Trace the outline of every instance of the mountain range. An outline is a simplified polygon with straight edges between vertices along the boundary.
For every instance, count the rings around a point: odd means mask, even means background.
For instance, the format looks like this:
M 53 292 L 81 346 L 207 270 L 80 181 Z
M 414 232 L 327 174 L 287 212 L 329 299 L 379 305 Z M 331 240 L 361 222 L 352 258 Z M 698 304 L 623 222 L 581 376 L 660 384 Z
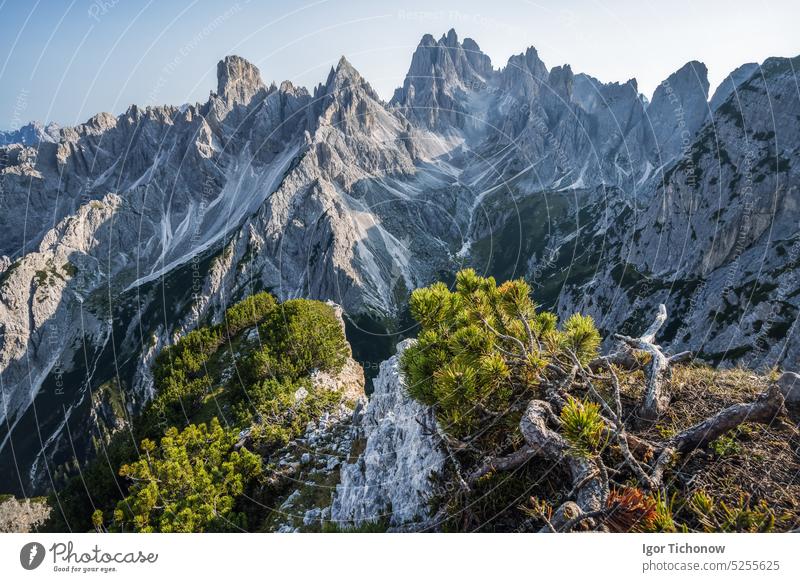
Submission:
M 710 97 L 706 66 L 692 60 L 663 81 L 648 102 L 634 80 L 607 84 L 564 65 L 548 68 L 532 47 L 497 69 L 474 41 L 450 31 L 440 38 L 424 35 L 412 57 L 406 78 L 387 104 L 344 57 L 313 91 L 288 83 L 265 85 L 258 67 L 235 55 L 217 65 L 217 88 L 203 104 L 141 108 L 134 105 L 118 117 L 104 112 L 75 127 L 33 124 L 0 135 L 0 459 L 1 489 L 28 495 L 49 490 L 154 395 L 150 364 L 161 349 L 201 323 L 218 322 L 229 303 L 266 288 L 282 299 L 304 297 L 334 301 L 344 308 L 355 358 L 364 365 L 390 357 L 395 339 L 415 332 L 403 326 L 408 292 L 470 266 L 499 280 L 526 277 L 538 302 L 565 316 L 577 311 L 593 316 L 604 337 L 638 330 L 661 302 L 671 314 L 661 340 L 675 351 L 689 349 L 709 363 L 797 369 L 800 347 L 795 328 L 800 310 L 798 192 L 800 132 L 800 94 L 796 74 L 800 58 L 772 58 L 736 68 Z

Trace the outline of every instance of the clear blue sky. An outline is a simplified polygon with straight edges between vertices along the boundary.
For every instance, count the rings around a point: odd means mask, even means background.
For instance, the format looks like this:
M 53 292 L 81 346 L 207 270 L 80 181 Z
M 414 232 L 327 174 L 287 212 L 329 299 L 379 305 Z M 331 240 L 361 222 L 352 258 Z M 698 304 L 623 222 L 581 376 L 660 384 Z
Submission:
M 512 55 L 534 45 L 548 67 L 569 62 L 575 72 L 586 72 L 604 81 L 623 81 L 636 76 L 641 91 L 650 98 L 657 83 L 690 59 L 698 59 L 708 64 L 712 89 L 737 65 L 771 56 L 794 56 L 800 53 L 800 2 L 794 0 L 671 1 L 635 0 L 493 0 L 293 0 L 277 1 L 163 0 L 0 0 L 0 128 L 6 129 L 34 119 L 69 124 L 80 123 L 98 111 L 122 112 L 133 102 L 141 105 L 203 101 L 215 84 L 215 65 L 225 54 L 239 54 L 258 65 L 266 82 L 288 80 L 310 87 L 324 79 L 330 66 L 344 53 L 383 97 L 388 99 L 407 71 L 413 49 L 426 31 L 438 37 L 453 26 L 461 37 L 474 37 L 498 68 Z

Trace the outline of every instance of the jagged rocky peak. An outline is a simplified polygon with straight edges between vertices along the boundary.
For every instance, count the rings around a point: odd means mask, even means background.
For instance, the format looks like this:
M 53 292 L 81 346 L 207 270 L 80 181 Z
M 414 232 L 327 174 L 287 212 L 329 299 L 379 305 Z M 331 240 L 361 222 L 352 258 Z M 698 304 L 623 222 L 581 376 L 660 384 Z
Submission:
M 487 76 L 491 74 L 493 69 L 490 57 L 482 52 L 478 44 L 472 39 L 468 37 L 463 40 L 462 46 L 467 59 L 475 71 Z
M 58 141 L 61 127 L 58 124 L 52 123 L 45 125 L 37 121 L 33 121 L 19 128 L 8 131 L 0 131 L 0 146 L 11 144 L 20 144 L 26 146 L 35 146 L 41 143 L 54 142 Z
M 574 78 L 570 65 L 566 64 L 565 65 L 553 67 L 549 72 L 547 80 L 548 89 L 539 96 L 539 100 L 544 108 L 549 122 L 556 123 L 560 120 L 569 119 L 573 116 L 570 112 L 572 108 L 572 98 Z
M 460 43 L 456 31 L 452 29 L 437 42 L 431 34 L 424 35 L 413 55 L 410 67 L 402 87 L 396 90 L 391 104 L 400 108 L 407 117 L 431 128 L 450 125 L 461 126 L 464 112 L 464 95 L 470 91 L 481 91 L 495 75 L 490 58 L 482 52 L 475 41 L 468 38 Z
M 635 77 L 623 83 L 614 82 L 604 83 L 586 74 L 575 74 L 572 80 L 571 101 L 588 115 L 591 121 L 585 122 L 586 131 L 600 154 L 611 156 L 621 163 L 623 159 L 642 160 L 645 156 L 645 150 L 641 145 L 649 127 L 645 119 L 645 100 L 638 90 L 638 85 Z M 633 162 L 633 166 L 638 168 L 644 174 L 648 171 L 638 162 Z
M 572 71 L 570 65 L 566 64 L 565 65 L 553 67 L 550 72 L 548 80 L 550 86 L 556 95 L 568 102 L 571 100 L 574 76 Z
M 690 136 L 694 135 L 709 117 L 708 97 L 709 87 L 707 66 L 697 61 L 690 61 L 673 73 L 656 88 L 653 98 L 646 111 L 652 125 L 653 130 L 654 148 L 664 160 L 675 156 L 680 152 L 687 130 Z
M 106 112 L 102 112 L 93 116 L 80 127 L 81 133 L 88 135 L 98 135 L 115 127 L 117 123 L 117 119 L 113 114 Z
M 518 98 L 531 99 L 538 95 L 543 83 L 547 83 L 548 70 L 544 63 L 539 57 L 537 50 L 531 46 L 523 53 L 511 56 L 506 66 L 501 72 L 501 85 L 504 92 L 509 93 Z
M 729 96 L 735 92 L 740 84 L 749 79 L 759 68 L 758 63 L 753 62 L 744 64 L 733 70 L 722 82 L 715 91 L 710 101 L 711 110 L 714 111 L 727 100 Z
M 360 133 L 362 138 L 367 139 L 371 137 L 392 141 L 391 135 L 399 130 L 399 121 L 388 111 L 379 96 L 349 61 L 342 55 L 336 67 L 331 69 L 325 84 L 319 86 L 315 92 L 314 103 L 319 105 L 318 117 L 322 126 L 333 126 L 343 133 L 347 134 Z
M 217 70 L 218 86 L 217 95 L 230 104 L 236 103 L 247 104 L 257 92 L 264 88 L 259 69 L 254 65 L 242 57 L 232 55 L 226 57 L 218 63 Z
M 484 54 L 477 43 L 472 38 L 466 38 L 461 44 L 454 29 L 450 29 L 447 34 L 442 36 L 437 42 L 430 34 L 424 35 L 413 56 L 408 75 L 423 77 L 433 72 L 442 74 L 449 80 L 467 83 L 477 80 L 484 80 L 493 73 L 491 61 L 488 55 Z
M 287 145 L 296 141 L 311 124 L 312 114 L 310 105 L 311 97 L 305 87 L 298 87 L 287 81 L 283 81 L 278 87 L 273 83 L 266 90 L 266 95 L 259 110 L 253 115 L 245 114 L 241 122 L 246 144 L 252 135 L 258 145 L 253 152 L 258 161 L 268 163 L 282 152 Z
M 345 90 L 362 89 L 367 93 L 369 97 L 377 101 L 381 101 L 379 97 L 369 84 L 348 60 L 343 55 L 334 69 L 332 67 L 325 85 L 325 93 L 333 95 Z
M 275 89 L 274 82 L 271 86 L 269 93 L 272 94 L 277 90 L 278 93 L 296 96 L 301 95 L 306 95 L 308 94 L 307 90 L 303 87 L 298 87 L 294 85 L 291 81 L 285 80 Z
M 470 76 L 476 74 L 485 79 L 493 73 L 492 63 L 490 57 L 482 52 L 476 41 L 467 36 L 459 46 L 457 34 L 454 29 L 450 29 L 447 36 L 442 38 L 450 49 L 453 62 L 458 67 L 463 69 L 459 72 L 464 76 Z M 469 69 L 466 68 L 465 64 L 469 65 Z
M 635 105 L 641 106 L 643 102 L 638 90 L 638 82 L 634 77 L 623 83 L 614 82 L 604 83 L 589 75 L 581 73 L 574 76 L 572 98 L 574 102 L 578 104 L 588 113 L 593 113 L 604 108 L 615 109 L 615 105 Z

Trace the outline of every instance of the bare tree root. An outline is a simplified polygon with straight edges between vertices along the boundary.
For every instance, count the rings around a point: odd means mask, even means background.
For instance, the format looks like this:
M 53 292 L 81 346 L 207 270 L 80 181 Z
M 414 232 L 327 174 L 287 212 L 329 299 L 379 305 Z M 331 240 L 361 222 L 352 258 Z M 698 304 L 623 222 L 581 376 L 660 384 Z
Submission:
M 517 451 L 505 456 L 488 458 L 468 476 L 467 481 L 468 485 L 473 485 L 479 480 L 486 475 L 493 472 L 504 472 L 511 471 L 523 465 L 539 453 L 535 448 L 529 446 L 525 446 Z
M 609 483 L 603 481 L 603 473 L 594 459 L 574 454 L 568 442 L 559 434 L 547 427 L 547 420 L 553 414 L 546 402 L 539 400 L 532 400 L 528 406 L 520 422 L 520 429 L 527 444 L 543 456 L 557 462 L 565 463 L 570 472 L 575 494 L 575 503 L 582 513 L 589 513 L 599 511 L 604 507 Z
M 652 479 L 659 485 L 663 479 L 663 473 L 667 466 L 679 456 L 687 454 L 696 449 L 704 447 L 716 439 L 728 432 L 735 429 L 744 422 L 767 424 L 772 423 L 784 408 L 784 397 L 778 385 L 772 385 L 768 390 L 758 396 L 755 401 L 748 403 L 737 403 L 726 408 L 714 415 L 676 435 L 666 443 L 654 464 Z
M 768 390 L 758 396 L 756 400 L 750 403 L 740 403 L 729 406 L 711 417 L 683 431 L 671 439 L 672 445 L 678 452 L 683 454 L 697 448 L 705 446 L 709 443 L 725 433 L 738 427 L 742 422 L 749 422 L 767 424 L 771 423 L 780 412 L 784 404 L 784 398 L 777 386 L 772 385 Z

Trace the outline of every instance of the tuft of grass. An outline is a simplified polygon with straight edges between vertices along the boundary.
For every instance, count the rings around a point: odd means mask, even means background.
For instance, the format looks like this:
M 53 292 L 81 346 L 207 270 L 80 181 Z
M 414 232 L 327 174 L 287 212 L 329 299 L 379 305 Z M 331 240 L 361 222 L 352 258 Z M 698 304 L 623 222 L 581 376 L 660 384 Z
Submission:
M 775 531 L 776 525 L 787 520 L 788 516 L 778 513 L 763 500 L 755 504 L 751 503 L 749 497 L 745 495 L 741 495 L 736 503 L 729 503 L 716 500 L 705 491 L 699 490 L 692 495 L 687 504 L 688 508 L 705 532 L 739 532 L 762 533 Z
M 741 446 L 734 436 L 730 435 L 722 435 L 708 445 L 717 457 L 723 457 L 740 453 L 741 451 Z
M 653 532 L 659 532 L 674 533 L 680 531 L 673 516 L 673 510 L 677 494 L 673 494 L 669 499 L 665 494 L 659 492 L 654 498 L 655 503 L 654 512 L 651 520 L 646 524 L 647 528 L 646 531 Z
M 598 451 L 603 439 L 605 424 L 601 416 L 599 404 L 587 401 L 583 402 L 571 397 L 561 411 L 562 433 L 573 449 L 576 454 L 583 456 L 592 456 Z

